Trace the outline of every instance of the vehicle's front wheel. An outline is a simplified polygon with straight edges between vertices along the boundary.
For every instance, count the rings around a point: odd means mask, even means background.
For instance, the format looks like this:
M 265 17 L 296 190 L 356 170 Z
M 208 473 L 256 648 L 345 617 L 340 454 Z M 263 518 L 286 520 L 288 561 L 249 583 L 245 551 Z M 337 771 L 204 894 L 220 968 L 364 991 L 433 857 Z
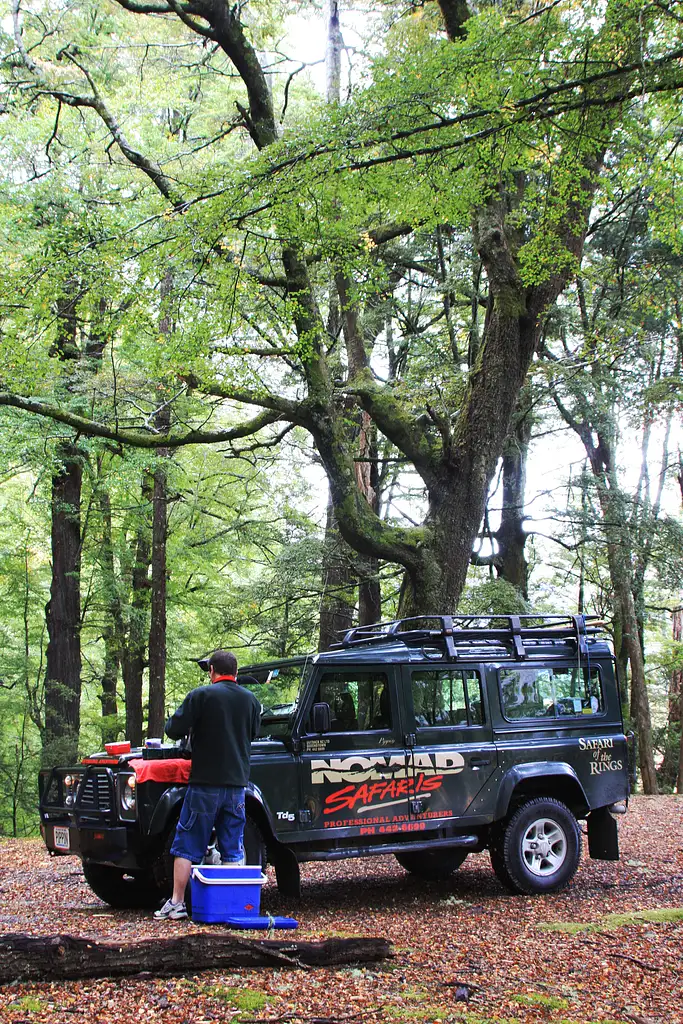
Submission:
M 266 846 L 261 832 L 255 821 L 247 814 L 243 842 L 245 853 L 245 863 L 249 865 L 260 865 L 264 870 L 266 865 Z
M 554 892 L 566 886 L 573 877 L 579 865 L 581 854 L 581 833 L 575 817 L 566 805 L 554 798 L 536 798 L 523 803 L 494 836 L 490 844 L 490 855 L 493 868 L 500 881 L 514 892 L 531 895 Z
M 408 872 L 426 880 L 444 880 L 451 876 L 462 864 L 467 856 L 467 851 L 456 848 L 451 849 L 407 851 L 395 854 L 398 863 Z
M 116 909 L 151 909 L 157 907 L 162 895 L 154 879 L 152 872 L 128 872 L 118 868 L 93 862 L 83 861 L 84 878 L 89 886 L 98 897 Z

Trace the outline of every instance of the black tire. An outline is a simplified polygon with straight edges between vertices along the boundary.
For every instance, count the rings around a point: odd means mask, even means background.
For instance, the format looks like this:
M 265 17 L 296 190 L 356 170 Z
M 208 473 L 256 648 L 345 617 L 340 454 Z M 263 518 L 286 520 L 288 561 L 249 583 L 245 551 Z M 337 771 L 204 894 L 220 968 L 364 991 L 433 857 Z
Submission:
M 489 840 L 489 853 L 492 867 L 497 877 L 502 884 L 511 891 L 516 891 L 514 883 L 507 869 L 503 853 L 503 845 L 505 833 L 505 827 L 501 828 L 496 826 Z
M 163 894 L 155 882 L 152 872 L 127 872 L 116 867 L 85 861 L 82 866 L 86 882 L 98 897 L 116 909 L 151 909 L 157 907 Z
M 579 865 L 581 856 L 581 833 L 575 817 L 568 807 L 560 801 L 552 798 L 535 798 L 521 805 L 493 836 L 490 842 L 490 855 L 493 868 L 500 881 L 513 892 L 530 895 L 549 893 L 562 889 L 571 881 Z
M 259 865 L 265 870 L 267 860 L 266 845 L 259 827 L 254 820 L 247 813 L 244 835 L 245 862 L 249 865 Z
M 448 878 L 460 867 L 467 857 L 467 851 L 456 848 L 449 849 L 408 851 L 394 854 L 398 862 L 408 872 L 420 878 L 427 880 L 444 880 Z

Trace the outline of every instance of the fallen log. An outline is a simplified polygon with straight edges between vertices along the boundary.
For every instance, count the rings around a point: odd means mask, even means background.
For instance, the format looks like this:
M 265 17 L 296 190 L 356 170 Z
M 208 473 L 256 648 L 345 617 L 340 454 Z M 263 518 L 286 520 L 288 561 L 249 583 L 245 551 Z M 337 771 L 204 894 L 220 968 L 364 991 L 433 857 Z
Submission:
M 383 938 L 336 938 L 309 942 L 245 939 L 230 933 L 213 933 L 201 932 L 172 937 L 146 939 L 135 942 L 106 942 L 69 935 L 37 936 L 15 933 L 0 935 L 0 985 L 15 981 L 36 981 L 109 977 L 147 973 L 155 976 L 174 975 L 213 969 L 231 968 L 284 967 L 306 968 L 382 960 L 393 955 L 391 942 Z

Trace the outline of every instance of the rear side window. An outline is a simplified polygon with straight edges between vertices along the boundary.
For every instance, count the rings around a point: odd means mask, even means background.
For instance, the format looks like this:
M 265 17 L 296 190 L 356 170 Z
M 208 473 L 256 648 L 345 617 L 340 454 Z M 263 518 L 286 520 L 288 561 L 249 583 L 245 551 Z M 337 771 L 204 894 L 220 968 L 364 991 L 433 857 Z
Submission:
M 417 729 L 434 727 L 479 725 L 483 724 L 483 718 L 481 684 L 476 672 L 464 670 L 447 669 L 413 672 L 411 680 L 412 696 Z
M 574 667 L 524 667 L 499 669 L 499 678 L 502 706 L 505 717 L 511 720 L 544 718 L 548 719 L 599 715 L 604 710 L 600 676 L 597 668 Z

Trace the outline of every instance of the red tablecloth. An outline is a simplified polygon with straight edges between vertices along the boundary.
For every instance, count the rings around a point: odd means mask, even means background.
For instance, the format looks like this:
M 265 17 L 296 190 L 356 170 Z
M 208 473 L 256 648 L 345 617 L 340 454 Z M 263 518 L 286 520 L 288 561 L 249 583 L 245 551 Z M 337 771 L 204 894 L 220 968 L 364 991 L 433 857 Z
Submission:
M 132 759 L 128 764 L 135 772 L 137 782 L 142 783 L 148 781 L 171 783 L 188 783 L 191 769 L 191 760 L 187 758 L 171 758 L 167 759 Z

